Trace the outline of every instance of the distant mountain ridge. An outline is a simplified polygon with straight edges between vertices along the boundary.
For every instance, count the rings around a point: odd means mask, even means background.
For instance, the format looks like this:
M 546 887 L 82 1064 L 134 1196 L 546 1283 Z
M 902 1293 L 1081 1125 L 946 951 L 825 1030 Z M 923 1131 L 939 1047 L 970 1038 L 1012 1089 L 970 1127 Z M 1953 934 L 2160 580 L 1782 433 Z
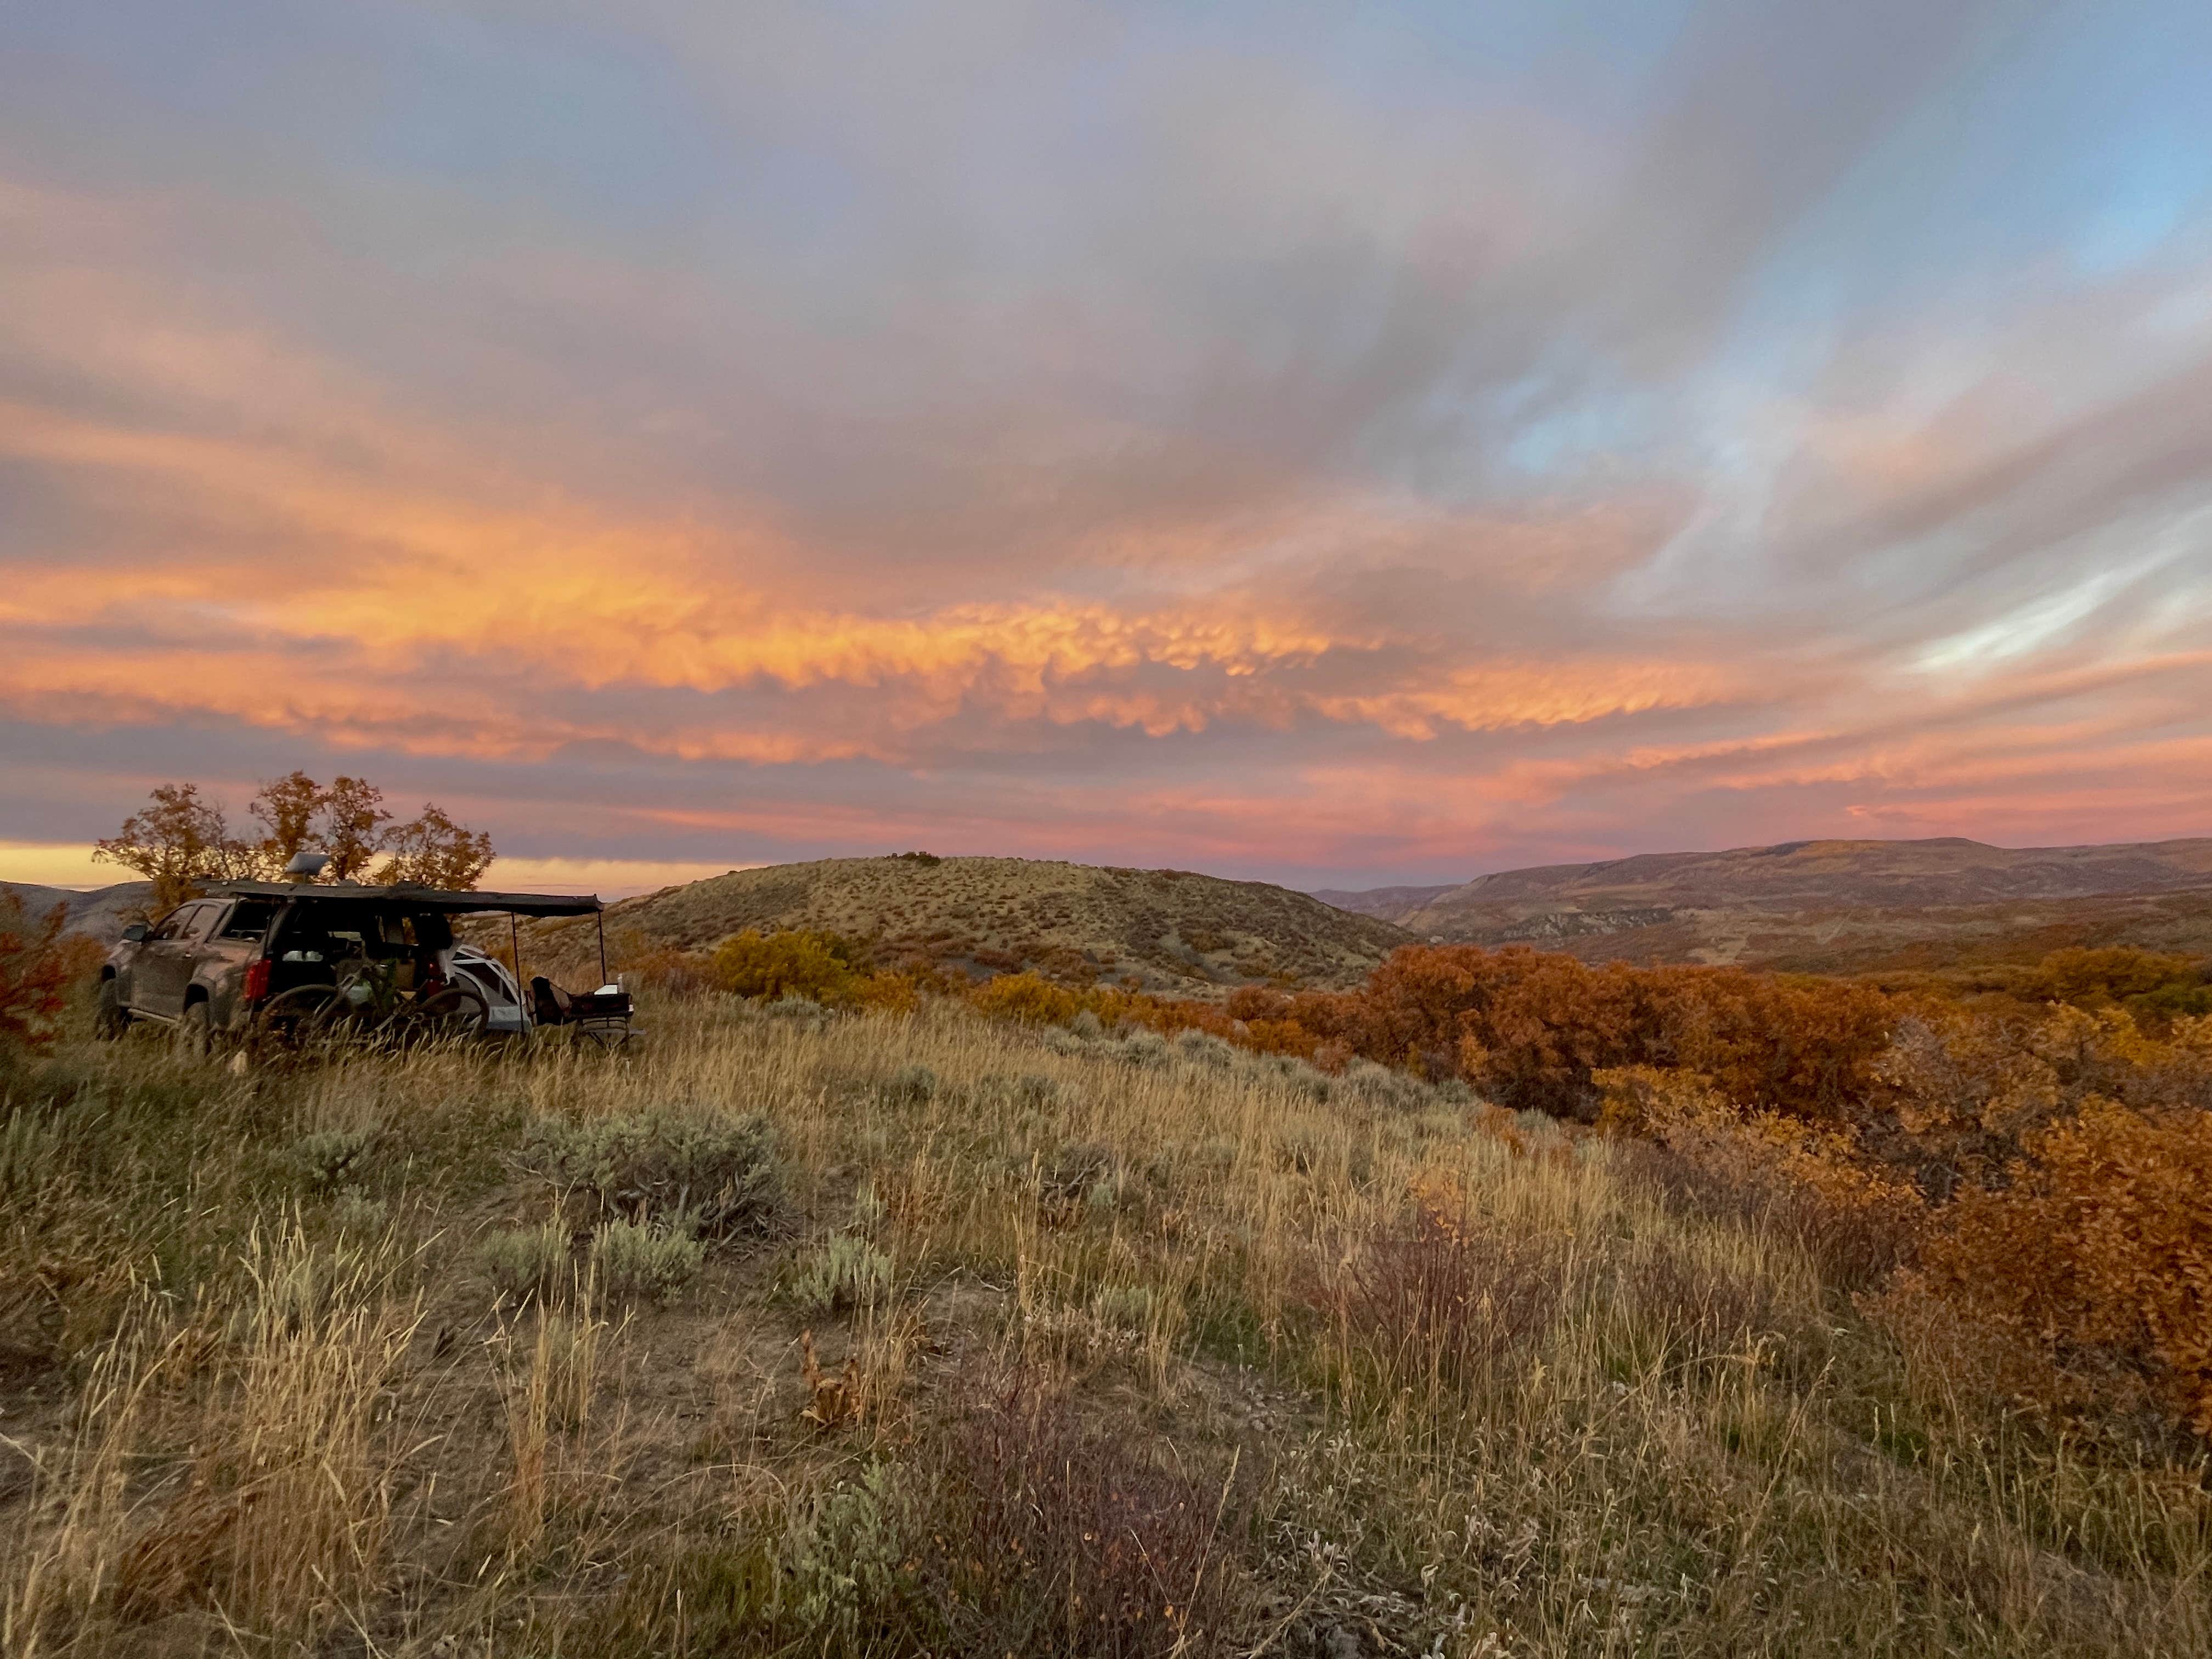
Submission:
M 64 932 L 94 938 L 110 944 L 119 939 L 125 926 L 147 905 L 153 890 L 150 881 L 128 881 L 84 891 L 0 879 L 0 891 L 14 892 L 21 901 L 27 916 L 41 921 L 58 904 L 65 908 Z
M 1396 923 L 1422 939 L 1488 945 L 1527 942 L 1594 960 L 1709 962 L 1826 971 L 2021 957 L 2069 944 L 2132 944 L 2156 949 L 2212 951 L 2212 836 L 2154 842 L 2014 849 L 1952 837 L 1917 841 L 1811 840 L 1707 853 L 1663 854 L 1498 872 L 1449 889 L 1392 888 L 1330 896 L 1329 902 Z

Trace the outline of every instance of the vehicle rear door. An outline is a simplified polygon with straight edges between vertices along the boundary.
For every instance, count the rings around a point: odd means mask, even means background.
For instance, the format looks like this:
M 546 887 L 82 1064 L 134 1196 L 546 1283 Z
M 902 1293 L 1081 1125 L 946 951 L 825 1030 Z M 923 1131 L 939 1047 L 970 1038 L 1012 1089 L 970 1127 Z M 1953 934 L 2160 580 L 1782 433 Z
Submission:
M 132 1010 L 171 1019 L 181 1014 L 184 994 L 194 968 L 194 934 L 212 924 L 217 906 L 204 901 L 183 906 L 164 919 L 140 949 L 132 967 L 130 996 Z
M 215 1006 L 219 1025 L 230 1018 L 244 980 L 246 965 L 262 954 L 266 936 L 279 907 L 274 900 L 248 896 L 217 907 L 209 925 L 204 931 L 196 925 L 191 931 L 195 937 L 191 950 L 193 970 L 186 989 L 193 981 L 206 988 Z

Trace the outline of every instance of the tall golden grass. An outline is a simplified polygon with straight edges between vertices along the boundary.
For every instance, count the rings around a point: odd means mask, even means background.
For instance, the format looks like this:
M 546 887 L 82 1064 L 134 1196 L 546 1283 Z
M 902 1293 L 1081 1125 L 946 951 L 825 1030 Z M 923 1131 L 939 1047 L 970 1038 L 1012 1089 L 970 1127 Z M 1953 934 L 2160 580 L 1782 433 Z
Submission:
M 1005 1023 L 947 1003 L 844 1014 L 708 998 L 649 1006 L 650 1037 L 635 1054 L 414 1052 L 234 1076 L 147 1040 L 64 1048 L 7 1085 L 0 1307 L 25 1309 L 0 1426 L 27 1476 L 0 1503 L 0 1644 L 11 1655 L 216 1652 L 699 1654 L 729 1652 L 2197 1654 L 2212 1650 L 2212 1513 L 2194 1443 L 2147 1417 L 2135 1439 L 2016 1410 L 2001 1377 L 1948 1373 L 1875 1305 L 1887 1272 L 1680 1149 L 1581 1132 L 1374 1066 L 1335 1075 L 1195 1035 Z M 543 1223 L 556 1198 L 513 1156 L 538 1119 L 757 1113 L 775 1128 L 782 1203 L 770 1231 L 720 1242 L 678 1305 L 611 1305 L 596 1289 L 516 1308 L 498 1297 L 477 1251 L 495 1229 Z M 860 1240 L 891 1263 L 889 1291 L 823 1312 L 791 1288 L 836 1237 Z M 366 1149 L 333 1181 L 311 1152 L 337 1133 Z

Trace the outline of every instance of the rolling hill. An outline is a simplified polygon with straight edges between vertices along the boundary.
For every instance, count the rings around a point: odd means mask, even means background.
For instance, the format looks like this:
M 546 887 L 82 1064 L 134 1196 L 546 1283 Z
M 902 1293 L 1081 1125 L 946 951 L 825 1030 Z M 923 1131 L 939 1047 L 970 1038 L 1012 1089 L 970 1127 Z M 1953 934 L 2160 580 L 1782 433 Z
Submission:
M 41 920 L 58 904 L 66 906 L 65 932 L 94 938 L 106 945 L 118 940 L 129 921 L 136 918 L 153 891 L 150 881 L 124 882 L 86 891 L 0 880 L 0 891 L 12 892 L 20 898 L 28 916 Z
M 1954 837 L 1920 841 L 1812 841 L 1711 853 L 1670 854 L 1500 872 L 1448 890 L 1401 888 L 1329 896 L 1330 902 L 1392 921 L 1425 939 L 1492 945 L 1525 943 L 1595 961 L 1730 963 L 1803 971 L 1867 971 L 2033 959 L 2063 945 L 2126 944 L 2161 950 L 2212 951 L 2212 837 L 2138 844 L 2008 849 Z
M 1116 983 L 1187 995 L 1253 983 L 1349 988 L 1411 936 L 1385 921 L 1349 914 L 1285 888 L 1170 870 L 1143 870 L 995 857 L 925 859 L 909 855 L 824 860 L 745 870 L 618 902 L 607 913 L 608 934 L 628 947 L 702 949 L 744 929 L 817 928 L 868 942 L 882 965 L 927 964 L 978 974 L 1033 969 L 1065 981 Z M 560 965 L 575 963 L 589 927 L 549 923 L 526 933 L 526 954 Z
M 1462 884 L 1306 893 L 1195 874 L 1004 858 L 848 858 L 742 871 L 617 902 L 607 914 L 610 935 L 633 947 L 701 949 L 744 929 L 820 928 L 868 942 L 884 965 L 925 963 L 977 974 L 1031 969 L 1068 981 L 1125 982 L 1181 995 L 1256 983 L 1352 986 L 1397 945 L 1418 939 L 1486 945 L 1527 944 L 1596 962 L 1721 963 L 1808 972 L 1874 972 L 2031 962 L 2066 945 L 2125 945 L 2212 954 L 2212 839 L 2016 850 L 1948 837 L 1924 841 L 1810 841 L 1709 853 L 1667 854 L 1499 872 Z M 85 892 L 9 883 L 33 916 L 67 903 L 70 930 L 112 942 L 149 890 L 135 881 Z M 595 954 L 575 923 L 531 929 L 525 954 L 574 976 Z

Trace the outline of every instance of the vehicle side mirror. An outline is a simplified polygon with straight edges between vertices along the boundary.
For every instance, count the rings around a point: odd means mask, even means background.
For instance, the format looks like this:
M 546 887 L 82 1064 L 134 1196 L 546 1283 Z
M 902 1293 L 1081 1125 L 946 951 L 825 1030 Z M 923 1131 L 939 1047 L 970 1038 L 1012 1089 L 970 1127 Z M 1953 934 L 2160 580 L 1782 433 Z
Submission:
M 148 924 L 143 921 L 131 923 L 125 930 L 122 936 L 123 942 L 134 943 L 143 942 L 148 938 L 149 930 Z

